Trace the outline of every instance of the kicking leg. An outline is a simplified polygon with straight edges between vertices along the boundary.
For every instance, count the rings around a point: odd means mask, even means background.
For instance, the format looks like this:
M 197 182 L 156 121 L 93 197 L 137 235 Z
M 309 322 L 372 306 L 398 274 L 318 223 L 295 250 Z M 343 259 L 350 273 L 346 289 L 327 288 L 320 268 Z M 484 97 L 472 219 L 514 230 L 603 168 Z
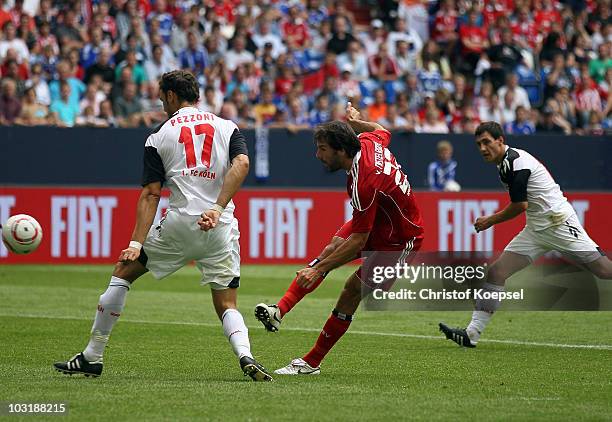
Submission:
M 107 290 L 100 296 L 89 342 L 84 351 L 76 355 L 67 362 L 58 362 L 53 365 L 58 371 L 69 374 L 76 373 L 82 373 L 86 375 L 98 376 L 102 373 L 103 359 L 103 353 L 113 328 L 124 308 L 126 297 L 132 283 L 148 271 L 140 261 L 132 261 L 127 263 L 117 262 Z
M 589 263 L 583 264 L 587 269 L 597 277 L 601 279 L 610 280 L 612 279 L 612 261 L 606 256 L 602 256 L 596 260 Z
M 461 346 L 474 347 L 478 341 L 480 336 L 489 322 L 491 318 L 500 305 L 500 301 L 492 299 L 478 299 L 475 304 L 475 308 L 472 315 L 472 319 L 466 329 L 451 328 L 442 323 L 439 324 L 440 330 L 446 335 L 447 339 L 451 339 Z M 482 287 L 485 292 L 500 292 L 504 290 L 505 282 L 507 278 L 531 264 L 531 259 L 527 256 L 508 251 L 504 251 L 500 257 L 491 265 L 487 274 L 487 280 Z
M 248 330 L 240 313 L 236 308 L 237 288 L 226 288 L 224 289 L 212 289 L 212 299 L 217 314 L 222 323 L 224 334 L 228 339 L 234 352 L 238 358 L 244 374 L 249 376 L 256 381 L 269 381 L 273 379 L 267 372 L 263 366 L 256 362 L 251 353 L 250 348 L 250 343 L 248 335 Z
M 362 292 L 362 284 L 356 272 L 348 279 L 342 292 L 341 293 L 335 308 L 325 324 L 316 342 L 311 351 L 302 358 L 295 359 L 288 365 L 275 371 L 278 374 L 288 375 L 309 374 L 313 375 L 320 373 L 319 364 L 327 354 L 346 332 L 351 324 L 352 318 L 360 303 Z
M 311 286 L 307 288 L 302 287 L 297 284 L 296 279 L 293 280 L 288 289 L 278 303 L 269 305 L 264 303 L 258 304 L 255 309 L 255 316 L 264 326 L 269 331 L 274 332 L 278 331 L 282 317 L 288 313 L 297 303 L 303 299 L 305 295 L 315 290 L 325 278 L 326 274 L 320 278 Z M 334 235 L 330 244 L 325 247 L 319 256 L 308 265 L 312 266 L 329 255 L 341 244 L 346 240 L 342 238 Z

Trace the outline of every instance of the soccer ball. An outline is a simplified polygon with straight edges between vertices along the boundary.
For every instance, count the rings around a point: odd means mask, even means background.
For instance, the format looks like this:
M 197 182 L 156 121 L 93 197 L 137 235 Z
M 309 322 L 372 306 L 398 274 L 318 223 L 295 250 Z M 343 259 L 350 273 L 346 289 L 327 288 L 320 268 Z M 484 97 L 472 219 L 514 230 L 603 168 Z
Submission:
M 3 242 L 9 251 L 18 254 L 27 254 L 36 250 L 40 244 L 43 236 L 42 229 L 40 225 L 35 218 L 25 214 L 19 214 L 10 217 L 2 227 L 2 238 Z

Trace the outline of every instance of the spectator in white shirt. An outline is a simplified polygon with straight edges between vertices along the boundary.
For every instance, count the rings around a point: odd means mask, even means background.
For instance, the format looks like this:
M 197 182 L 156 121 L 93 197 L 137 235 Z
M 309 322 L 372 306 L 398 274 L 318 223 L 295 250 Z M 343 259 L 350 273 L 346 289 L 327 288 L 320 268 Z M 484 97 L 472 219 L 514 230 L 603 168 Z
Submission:
M 401 40 L 406 41 L 410 51 L 416 53 L 420 52 L 423 46 L 423 41 L 417 32 L 412 28 L 407 28 L 406 23 L 404 19 L 398 18 L 395 25 L 396 29 L 388 34 L 387 39 L 387 44 L 390 55 L 394 56 L 395 54 L 397 42 Z
M 347 65 L 351 67 L 352 78 L 361 81 L 367 80 L 369 76 L 368 61 L 366 56 L 358 41 L 353 41 L 349 43 L 347 52 L 339 55 L 336 60 L 338 68 L 342 69 L 348 66 Z
M 4 61 L 8 49 L 13 49 L 17 54 L 17 63 L 28 62 L 30 54 L 28 48 L 23 39 L 16 38 L 16 29 L 14 24 L 10 21 L 9 21 L 4 24 L 3 31 L 4 39 L 0 43 L 0 62 Z
M 173 70 L 172 64 L 167 62 L 163 60 L 163 47 L 159 45 L 155 45 L 152 49 L 152 58 L 147 60 L 144 65 L 148 80 L 156 83 L 159 79 L 163 73 Z
M 384 43 L 385 38 L 384 29 L 384 25 L 382 21 L 378 19 L 374 19 L 371 23 L 367 31 L 360 34 L 358 36 L 359 39 L 364 46 L 368 57 L 374 55 L 378 52 L 380 45 Z
M 513 99 L 512 110 L 519 106 L 524 106 L 528 111 L 531 107 L 528 95 L 525 89 L 518 85 L 518 75 L 512 73 L 507 76 L 506 81 L 506 85 L 499 88 L 498 93 L 499 98 L 503 103 L 506 92 L 513 91 Z
M 436 108 L 429 108 L 425 113 L 425 119 L 423 123 L 416 126 L 415 131 L 418 133 L 437 133 L 444 134 L 449 133 L 448 125 L 446 123 L 440 116 L 440 111 Z
M 514 105 L 515 103 L 514 95 L 514 91 L 507 91 L 502 99 L 500 97 L 500 106 L 501 120 L 499 122 L 502 126 L 515 120 L 516 116 L 515 112 L 516 108 Z
M 252 39 L 255 44 L 260 52 L 263 51 L 265 45 L 269 42 L 272 46 L 272 50 L 271 53 L 273 58 L 276 59 L 279 54 L 286 52 L 286 48 L 281 39 L 279 35 L 275 34 L 270 31 L 270 21 L 266 18 L 262 18 L 259 22 L 258 29 L 252 37 Z
M 230 48 L 225 55 L 225 60 L 226 68 L 232 72 L 240 65 L 245 63 L 254 62 L 254 55 L 250 52 L 245 49 L 246 43 L 245 39 L 242 37 L 237 37 L 234 42 L 234 46 L 231 50 Z

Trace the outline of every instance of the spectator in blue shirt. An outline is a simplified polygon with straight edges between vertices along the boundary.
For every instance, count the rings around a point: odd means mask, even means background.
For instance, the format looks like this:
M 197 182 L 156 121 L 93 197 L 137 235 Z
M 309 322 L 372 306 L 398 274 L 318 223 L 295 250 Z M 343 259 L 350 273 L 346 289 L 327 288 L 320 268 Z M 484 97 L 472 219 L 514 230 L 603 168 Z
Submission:
M 158 31 L 165 43 L 169 43 L 171 38 L 172 32 L 173 22 L 173 18 L 171 14 L 167 12 L 167 4 L 166 0 L 157 0 L 155 3 L 156 10 L 149 14 L 148 18 L 149 24 L 149 30 L 150 34 L 154 28 L 157 27 Z
M 53 100 L 49 109 L 58 126 L 69 127 L 74 126 L 77 117 L 79 113 L 79 106 L 71 101 L 71 88 L 70 83 L 66 80 L 60 81 L 60 98 Z
M 437 151 L 438 159 L 435 161 L 430 163 L 428 167 L 428 183 L 430 190 L 437 191 L 456 191 L 461 190 L 455 179 L 457 163 L 456 161 L 452 159 L 453 149 L 452 145 L 448 140 L 443 140 L 437 143 Z
M 513 122 L 506 124 L 504 128 L 507 134 L 526 135 L 530 135 L 535 133 L 535 126 L 532 122 L 528 120 L 528 112 L 524 106 L 517 106 L 515 110 L 516 118 Z
M 194 31 L 189 31 L 187 36 L 188 44 L 187 48 L 183 50 L 179 53 L 179 60 L 180 64 L 183 69 L 189 69 L 196 75 L 203 74 L 204 70 L 208 65 L 208 55 L 206 50 L 202 47 L 198 45 L 198 38 Z
M 326 122 L 329 121 L 330 117 L 328 97 L 324 94 L 319 94 L 316 99 L 315 105 L 314 109 L 310 112 L 309 119 L 310 126 L 313 127 Z
M 57 64 L 58 79 L 51 82 L 49 86 L 51 101 L 59 100 L 61 96 L 61 85 L 65 82 L 69 83 L 70 93 L 69 102 L 78 109 L 79 107 L 79 100 L 86 90 L 85 84 L 77 78 L 70 76 L 70 66 L 67 61 L 62 61 Z

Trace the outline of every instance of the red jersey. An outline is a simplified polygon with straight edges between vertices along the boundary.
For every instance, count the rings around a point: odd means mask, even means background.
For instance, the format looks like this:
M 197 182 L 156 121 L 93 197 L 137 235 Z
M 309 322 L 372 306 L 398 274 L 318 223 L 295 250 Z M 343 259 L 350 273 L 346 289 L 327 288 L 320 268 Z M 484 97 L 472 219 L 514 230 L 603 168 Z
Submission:
M 286 42 L 287 38 L 292 38 L 298 46 L 303 47 L 309 38 L 308 29 L 307 25 L 300 20 L 297 22 L 286 20 L 281 25 L 282 32 Z
M 455 33 L 457 30 L 457 13 L 454 9 L 448 12 L 441 10 L 436 13 L 435 17 L 434 26 L 434 31 L 433 37 L 436 42 L 446 42 L 449 38 L 449 34 Z
M 468 25 L 460 27 L 460 38 L 463 40 L 469 40 L 481 46 L 487 39 L 486 29 L 476 26 L 466 26 Z M 483 47 L 467 48 L 464 43 L 462 48 L 463 52 L 470 53 L 474 52 L 477 53 L 481 53 L 484 49 Z
M 518 21 L 511 24 L 511 29 L 514 35 L 514 39 L 518 39 L 527 44 L 532 48 L 534 48 L 541 38 L 538 32 L 537 26 L 534 21 L 520 22 Z
M 359 137 L 361 149 L 353 159 L 353 165 L 349 173 L 347 181 L 347 189 L 353 209 L 353 216 L 351 226 L 351 231 L 357 233 L 370 232 L 369 246 L 374 250 L 396 250 L 398 246 L 403 248 L 407 243 L 415 238 L 422 238 L 423 231 L 421 215 L 406 175 L 401 170 L 393 154 L 386 148 L 390 141 L 391 133 L 385 130 L 378 130 L 373 132 L 361 133 Z
M 562 21 L 560 13 L 554 9 L 541 9 L 536 12 L 534 18 L 535 22 L 537 26 L 541 31 L 545 33 L 549 33 L 554 22 L 561 24 Z

